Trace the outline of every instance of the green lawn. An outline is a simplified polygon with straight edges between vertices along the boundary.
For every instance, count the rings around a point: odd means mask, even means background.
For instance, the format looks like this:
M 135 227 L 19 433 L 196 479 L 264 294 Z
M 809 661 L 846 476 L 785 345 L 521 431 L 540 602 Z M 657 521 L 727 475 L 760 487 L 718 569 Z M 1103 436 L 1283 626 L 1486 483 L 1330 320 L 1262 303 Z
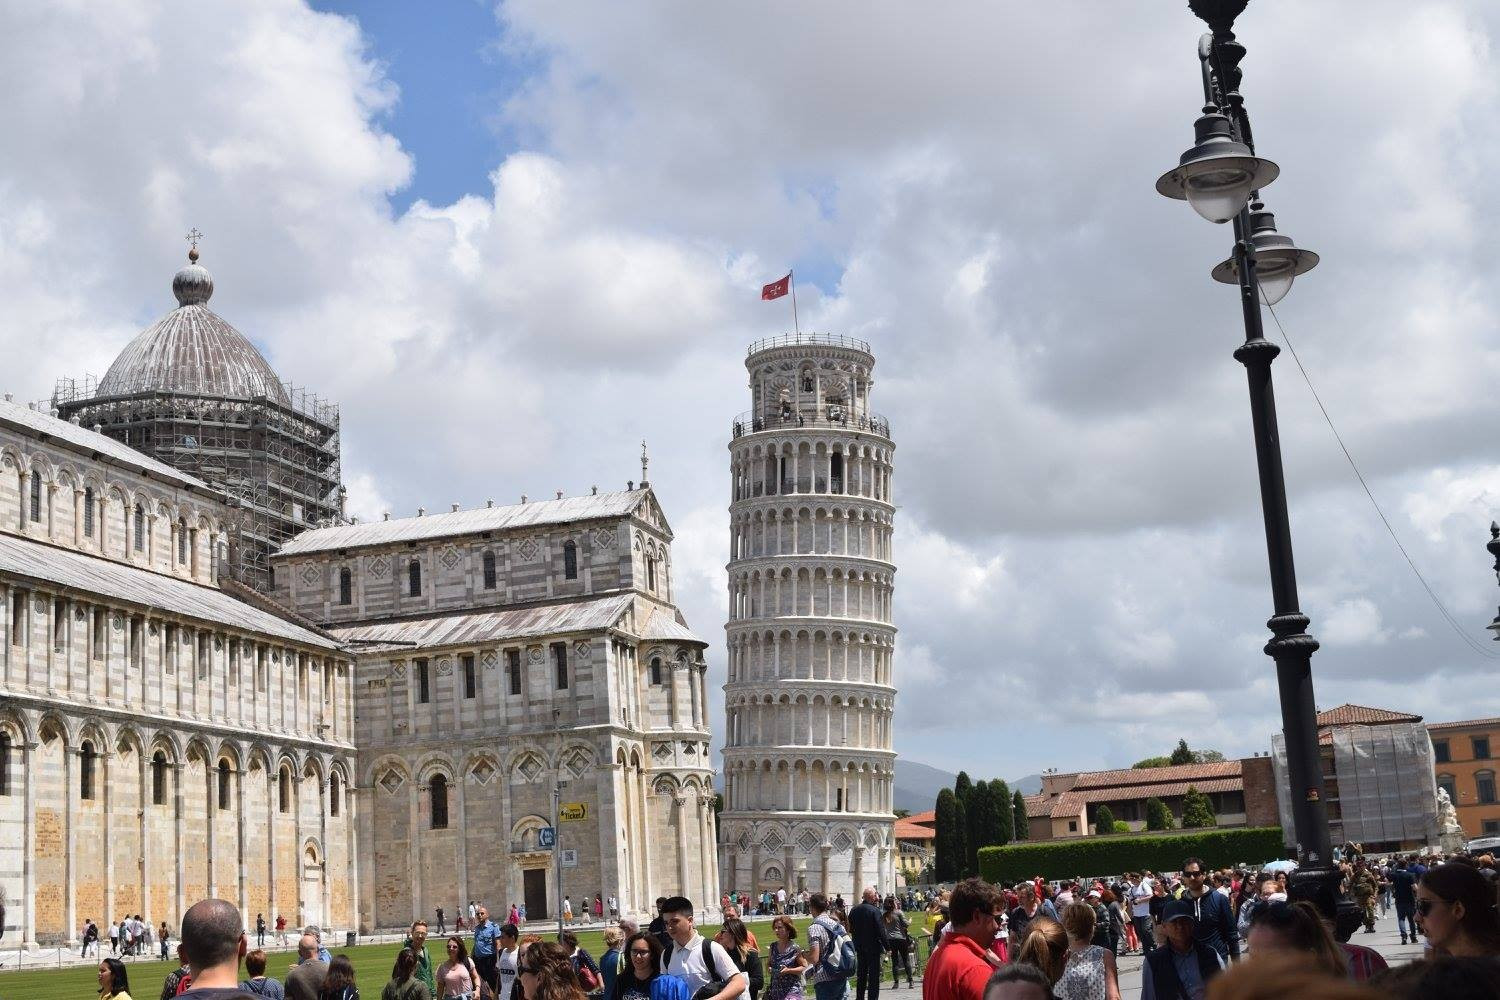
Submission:
M 0 971 L 0 1000 L 86 1000 L 97 993 L 96 965 L 12 971 L 13 951 L 7 958 L 7 968 Z M 334 954 L 347 954 L 353 962 L 362 998 L 377 1000 L 388 978 L 400 943 L 358 945 L 353 948 L 331 948 Z M 131 995 L 136 1000 L 157 1000 L 165 977 L 177 963 L 142 960 L 131 960 L 127 967 Z M 294 957 L 293 951 L 271 953 L 267 973 L 281 979 Z M 752 920 L 748 925 L 757 937 L 763 956 L 774 937 L 769 920 Z M 603 953 L 602 931 L 578 931 L 581 946 L 597 958 Z M 443 953 L 442 938 L 434 936 L 427 943 L 434 962 L 441 962 Z M 799 936 L 806 943 L 802 931 L 808 922 L 807 918 L 798 918 Z

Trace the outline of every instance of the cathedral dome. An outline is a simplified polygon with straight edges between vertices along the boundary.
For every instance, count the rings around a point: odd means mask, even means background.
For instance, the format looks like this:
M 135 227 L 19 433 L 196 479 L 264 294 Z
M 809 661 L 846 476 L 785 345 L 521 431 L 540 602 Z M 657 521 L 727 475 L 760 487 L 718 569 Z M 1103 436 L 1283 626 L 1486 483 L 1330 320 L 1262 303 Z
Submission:
M 228 398 L 264 397 L 283 405 L 291 404 L 287 392 L 273 369 L 250 341 L 206 306 L 214 288 L 211 274 L 198 263 L 196 249 L 189 254 L 190 263 L 175 274 L 172 287 L 179 306 L 135 337 L 114 361 L 97 387 L 96 398 L 151 392 L 185 393 Z

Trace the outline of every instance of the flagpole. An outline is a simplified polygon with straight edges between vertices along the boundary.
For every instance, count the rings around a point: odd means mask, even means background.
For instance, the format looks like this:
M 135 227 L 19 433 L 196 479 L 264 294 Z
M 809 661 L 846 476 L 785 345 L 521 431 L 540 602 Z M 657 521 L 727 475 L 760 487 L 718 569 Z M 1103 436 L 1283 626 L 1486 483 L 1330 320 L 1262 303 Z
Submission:
M 794 328 L 798 336 L 800 336 L 800 324 L 797 317 L 794 270 L 789 269 L 789 275 L 788 275 L 794 313 Z

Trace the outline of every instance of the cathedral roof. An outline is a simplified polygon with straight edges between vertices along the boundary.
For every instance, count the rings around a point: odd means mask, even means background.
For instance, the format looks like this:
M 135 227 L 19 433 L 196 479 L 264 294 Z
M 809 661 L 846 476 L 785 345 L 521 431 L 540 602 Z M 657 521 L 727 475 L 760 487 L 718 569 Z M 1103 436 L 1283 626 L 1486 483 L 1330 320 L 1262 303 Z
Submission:
M 427 540 L 521 527 L 539 526 L 629 515 L 637 509 L 650 493 L 649 488 L 457 511 L 308 530 L 299 534 L 280 548 L 279 555 L 298 555 L 331 550 Z
M 342 642 L 363 647 L 409 647 L 414 645 L 426 648 L 507 641 L 573 632 L 592 632 L 616 627 L 632 605 L 633 595 L 624 593 L 600 597 L 528 607 L 464 612 L 348 626 L 329 626 L 329 632 Z
M 694 634 L 688 627 L 679 612 L 655 606 L 640 631 L 639 636 L 642 640 L 654 641 L 686 642 L 707 645 L 705 641 Z
M 79 453 L 104 456 L 112 462 L 138 471 L 151 474 L 154 478 L 207 491 L 212 489 L 208 484 L 144 454 L 101 433 L 8 399 L 0 399 L 0 427 L 11 427 L 33 437 L 60 443 Z
M 185 393 L 236 399 L 264 397 L 282 405 L 291 405 L 286 389 L 266 360 L 248 339 L 206 305 L 213 292 L 213 278 L 197 261 L 196 249 L 189 254 L 190 263 L 175 274 L 172 287 L 179 306 L 135 337 L 122 351 L 98 385 L 95 399 L 149 392 Z

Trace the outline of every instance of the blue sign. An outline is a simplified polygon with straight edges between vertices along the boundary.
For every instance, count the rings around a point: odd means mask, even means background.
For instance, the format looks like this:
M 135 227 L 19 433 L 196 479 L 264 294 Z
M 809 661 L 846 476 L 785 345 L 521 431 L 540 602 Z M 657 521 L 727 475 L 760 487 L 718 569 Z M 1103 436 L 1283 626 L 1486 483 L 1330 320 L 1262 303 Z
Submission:
M 538 845 L 542 848 L 551 848 L 555 847 L 556 841 L 556 831 L 554 827 L 541 827 L 538 832 Z

